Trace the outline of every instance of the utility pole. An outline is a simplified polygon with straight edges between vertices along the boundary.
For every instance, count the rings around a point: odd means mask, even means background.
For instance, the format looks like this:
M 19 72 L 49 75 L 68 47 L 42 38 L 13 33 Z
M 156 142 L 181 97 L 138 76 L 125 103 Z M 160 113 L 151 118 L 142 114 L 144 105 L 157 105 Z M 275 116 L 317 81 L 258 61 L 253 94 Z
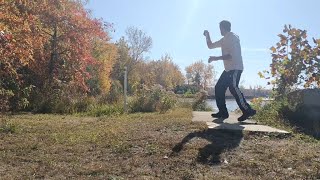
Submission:
M 124 70 L 124 111 L 126 114 L 127 110 L 127 68 L 125 65 Z

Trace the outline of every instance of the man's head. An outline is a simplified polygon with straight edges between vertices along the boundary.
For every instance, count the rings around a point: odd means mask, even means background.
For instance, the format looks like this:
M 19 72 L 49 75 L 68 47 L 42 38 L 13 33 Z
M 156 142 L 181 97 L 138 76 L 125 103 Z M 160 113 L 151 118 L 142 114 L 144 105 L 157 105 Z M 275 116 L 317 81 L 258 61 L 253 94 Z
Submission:
M 224 20 L 222 21 L 221 21 L 219 25 L 220 25 L 220 31 L 222 36 L 225 36 L 225 34 L 231 31 L 231 23 L 228 21 Z

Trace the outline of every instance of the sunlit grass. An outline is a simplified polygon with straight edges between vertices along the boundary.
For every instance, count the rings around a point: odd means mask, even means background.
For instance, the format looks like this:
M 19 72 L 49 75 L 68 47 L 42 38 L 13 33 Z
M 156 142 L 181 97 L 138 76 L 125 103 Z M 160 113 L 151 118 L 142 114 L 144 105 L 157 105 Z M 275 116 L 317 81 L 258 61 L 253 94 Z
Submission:
M 238 179 L 259 177 L 264 178 L 268 177 L 267 173 L 274 171 L 279 178 L 289 177 L 294 179 L 308 176 L 305 172 L 309 172 L 309 177 L 316 177 L 320 168 L 318 152 L 319 144 L 296 137 L 290 137 L 286 139 L 263 135 L 254 135 L 246 133 L 239 137 L 235 134 L 221 131 L 207 131 L 207 124 L 192 122 L 192 110 L 188 108 L 177 108 L 167 113 L 145 113 L 123 114 L 115 116 L 108 116 L 92 117 L 88 116 L 38 115 L 29 114 L 6 117 L 6 122 L 15 125 L 15 129 L 12 133 L 0 132 L 0 167 L 5 170 L 0 172 L 0 176 L 5 179 L 21 179 L 33 177 L 43 179 L 83 178 L 120 179 L 143 179 L 144 177 L 166 179 L 207 179 L 217 178 Z M 215 166 L 198 161 L 198 157 L 207 146 L 211 149 L 206 153 L 214 153 L 217 148 L 225 147 L 219 154 L 222 164 Z M 173 154 L 173 148 L 184 139 L 196 132 L 203 135 L 196 136 L 183 145 L 181 151 Z M 241 143 L 237 145 L 232 144 L 235 138 L 240 138 Z M 288 168 L 295 169 L 288 174 Z M 224 164 L 225 159 L 229 164 Z M 217 167 L 221 171 L 215 171 Z

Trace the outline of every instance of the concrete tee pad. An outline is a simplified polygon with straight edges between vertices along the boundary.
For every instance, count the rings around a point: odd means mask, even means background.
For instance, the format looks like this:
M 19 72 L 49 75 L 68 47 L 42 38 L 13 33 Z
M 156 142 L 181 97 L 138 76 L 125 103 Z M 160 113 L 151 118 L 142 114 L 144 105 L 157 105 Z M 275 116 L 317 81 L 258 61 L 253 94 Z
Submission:
M 271 127 L 270 126 L 260 125 L 256 123 L 257 122 L 252 119 L 250 119 L 243 122 L 238 122 L 237 118 L 242 115 L 241 114 L 237 114 L 233 112 L 229 113 L 229 118 L 224 120 L 211 117 L 211 112 L 207 112 L 193 111 L 193 116 L 192 121 L 197 122 L 206 122 L 206 125 L 207 123 L 209 129 L 220 129 L 248 131 L 258 132 L 281 133 L 287 134 L 289 132 Z

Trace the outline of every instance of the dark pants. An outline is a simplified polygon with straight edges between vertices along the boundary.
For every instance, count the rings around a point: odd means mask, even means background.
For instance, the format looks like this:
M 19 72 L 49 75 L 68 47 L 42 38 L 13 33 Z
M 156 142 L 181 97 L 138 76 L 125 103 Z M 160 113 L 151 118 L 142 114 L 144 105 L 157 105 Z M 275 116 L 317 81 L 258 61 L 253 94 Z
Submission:
M 235 98 L 238 105 L 242 112 L 245 112 L 251 109 L 250 105 L 247 103 L 243 95 L 238 86 L 240 79 L 242 71 L 243 70 L 233 70 L 229 71 L 224 71 L 220 77 L 215 87 L 215 95 L 217 106 L 219 110 L 219 112 L 227 112 L 225 96 L 225 94 L 228 87 L 231 93 Z

